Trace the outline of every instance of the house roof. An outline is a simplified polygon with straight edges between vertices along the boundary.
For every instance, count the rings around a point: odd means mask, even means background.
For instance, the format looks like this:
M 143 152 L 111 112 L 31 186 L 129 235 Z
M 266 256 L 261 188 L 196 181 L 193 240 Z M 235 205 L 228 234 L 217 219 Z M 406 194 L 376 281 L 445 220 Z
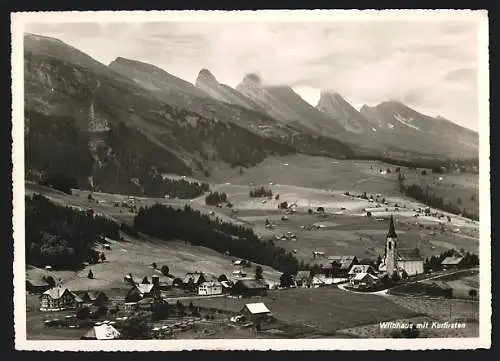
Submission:
M 401 261 L 418 261 L 423 260 L 418 249 L 414 248 L 416 249 L 399 249 L 398 252 L 398 260 Z
M 232 286 L 230 282 L 226 281 L 222 281 L 220 282 L 223 287 L 227 288 L 231 288 Z
M 146 294 L 150 293 L 152 289 L 155 286 L 152 284 L 137 284 L 136 287 L 139 291 L 142 294 Z
M 183 280 L 183 283 L 188 283 L 189 281 L 189 279 L 193 279 L 193 282 L 198 284 L 200 277 L 204 274 L 200 272 L 190 272 L 186 274 Z
M 107 324 L 102 324 L 104 325 L 95 326 L 85 334 L 84 338 L 102 340 L 109 340 L 118 338 L 120 336 L 120 332 L 117 330 L 111 325 Z
M 220 282 L 214 281 L 207 281 L 209 282 L 204 282 L 200 284 L 200 286 L 204 286 L 211 287 L 220 286 L 221 284 Z
M 43 295 L 48 295 L 53 299 L 58 299 L 62 297 L 66 292 L 68 292 L 74 296 L 76 297 L 76 294 L 72 293 L 68 288 L 64 287 L 56 287 L 52 288 L 43 292 Z
M 355 259 L 357 259 L 356 256 L 352 255 L 343 255 L 339 256 L 330 256 L 329 255 L 328 260 L 332 262 L 336 262 L 340 264 L 341 268 L 341 269 L 345 270 L 349 268 L 354 260 Z
M 463 257 L 458 257 L 453 256 L 449 257 L 446 257 L 441 263 L 441 265 L 457 265 L 465 258 Z
M 262 303 L 255 303 L 245 304 L 245 308 L 252 314 L 257 314 L 270 313 L 270 311 L 265 304 L 261 302 Z
M 355 280 L 360 281 L 368 277 L 372 279 L 375 280 L 379 279 L 377 277 L 365 272 L 361 273 L 357 273 L 353 278 Z
M 366 273 L 370 270 L 371 266 L 369 265 L 363 264 L 359 264 L 361 265 L 353 265 L 350 270 L 348 274 L 353 275 L 351 274 L 360 273 Z
M 397 233 L 396 235 L 394 223 L 393 217 L 391 214 L 390 218 L 390 222 L 388 234 L 387 233 L 387 238 L 397 238 Z
M 254 289 L 260 289 L 265 288 L 267 289 L 268 287 L 266 283 L 262 281 L 253 279 L 241 279 L 243 280 L 238 280 L 237 283 L 239 283 L 243 285 L 244 287 Z

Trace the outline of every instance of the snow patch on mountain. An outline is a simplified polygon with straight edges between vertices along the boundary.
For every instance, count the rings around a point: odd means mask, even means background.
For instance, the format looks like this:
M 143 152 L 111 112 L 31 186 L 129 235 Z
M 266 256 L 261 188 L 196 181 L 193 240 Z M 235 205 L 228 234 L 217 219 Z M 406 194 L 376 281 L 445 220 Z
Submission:
M 397 112 L 394 116 L 394 118 L 404 125 L 405 125 L 416 130 L 420 130 L 418 127 L 410 123 L 413 121 L 413 118 L 406 118 L 400 114 L 398 113 Z

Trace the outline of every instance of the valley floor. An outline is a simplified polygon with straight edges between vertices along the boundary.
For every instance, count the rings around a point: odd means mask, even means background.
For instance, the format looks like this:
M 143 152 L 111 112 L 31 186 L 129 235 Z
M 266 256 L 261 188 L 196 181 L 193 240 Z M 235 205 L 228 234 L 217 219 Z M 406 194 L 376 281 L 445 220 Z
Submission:
M 240 174 L 237 169 L 214 172 L 212 190 L 226 192 L 234 209 L 205 206 L 203 197 L 192 200 L 182 200 L 158 198 L 136 198 L 137 208 L 157 203 L 179 207 L 190 206 L 220 219 L 249 226 L 260 236 L 270 239 L 290 231 L 296 235 L 296 240 L 274 240 L 275 244 L 281 246 L 306 263 L 326 263 L 328 255 L 355 255 L 358 259 L 369 258 L 373 259 L 382 254 L 388 226 L 387 216 L 393 214 L 401 248 L 418 248 L 425 258 L 451 248 L 464 249 L 478 254 L 479 244 L 478 223 L 444 212 L 439 212 L 451 217 L 442 233 L 439 218 L 421 215 L 415 218 L 416 209 L 426 206 L 399 195 L 395 174 L 381 174 L 378 169 L 390 167 L 376 162 L 338 161 L 317 157 L 294 156 L 268 159 L 263 163 Z M 435 314 L 440 301 L 417 300 L 396 296 L 362 295 L 329 288 L 273 290 L 262 299 L 280 321 L 309 330 L 291 332 L 309 334 L 313 328 L 330 337 L 364 337 L 387 337 L 387 332 L 381 332 L 378 323 L 385 320 L 432 319 L 444 320 L 446 312 Z M 203 247 L 195 247 L 182 241 L 166 242 L 143 235 L 138 240 L 124 235 L 124 241 L 111 241 L 111 251 L 106 251 L 106 261 L 74 272 L 64 271 L 54 272 L 28 266 L 26 273 L 29 278 L 50 274 L 73 290 L 102 290 L 107 293 L 121 295 L 129 289 L 122 279 L 128 272 L 138 277 L 150 277 L 157 272 L 150 267 L 151 262 L 169 266 L 171 274 L 182 278 L 186 272 L 199 271 L 216 276 L 222 274 L 231 275 L 234 269 L 232 258 Z M 75 190 L 72 196 L 26 181 L 26 194 L 40 193 L 59 204 L 84 209 L 90 209 L 120 222 L 132 223 L 134 214 L 116 204 L 126 200 L 128 196 L 92 192 L 93 201 L 88 200 L 88 191 Z M 79 331 L 57 332 L 48 337 L 39 324 L 48 316 L 34 308 L 27 312 L 28 334 L 37 339 L 52 338 L 73 338 Z M 191 300 L 199 306 L 234 312 L 253 300 L 224 298 Z M 478 318 L 475 309 L 457 303 L 456 310 L 464 310 L 471 326 L 459 336 L 474 335 L 478 330 L 474 325 Z M 251 189 L 262 185 L 273 190 L 273 199 L 250 198 L 248 194 Z M 364 192 L 386 198 L 387 205 L 344 195 L 347 190 L 352 195 Z M 297 204 L 297 211 L 283 219 L 277 204 L 283 201 Z M 280 272 L 263 265 L 265 280 L 271 283 L 279 283 Z M 246 337 L 248 332 L 221 328 L 225 330 L 221 337 Z M 324 207 L 326 215 L 308 214 L 309 207 L 315 211 L 317 207 Z M 90 281 L 86 276 L 90 267 L 96 278 Z M 325 257 L 313 257 L 313 251 L 325 252 Z M 427 337 L 450 337 L 432 333 L 426 333 Z M 266 219 L 274 225 L 270 228 L 264 227 Z M 311 224 L 319 227 L 314 230 L 306 230 Z M 252 277 L 255 264 L 247 272 Z M 367 211 L 373 212 L 371 217 L 366 216 Z

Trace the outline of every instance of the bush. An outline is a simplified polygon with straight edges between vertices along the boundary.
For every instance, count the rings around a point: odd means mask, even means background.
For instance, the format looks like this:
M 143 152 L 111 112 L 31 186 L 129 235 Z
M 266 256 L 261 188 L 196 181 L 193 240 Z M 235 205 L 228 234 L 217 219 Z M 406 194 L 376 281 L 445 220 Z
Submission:
M 152 318 L 154 321 L 164 319 L 168 317 L 170 312 L 170 308 L 168 304 L 169 303 L 164 302 L 160 303 L 154 303 L 151 310 L 152 312 Z
M 89 307 L 81 307 L 76 313 L 76 317 L 80 320 L 84 320 L 88 318 L 91 312 Z
M 121 328 L 121 338 L 131 340 L 143 340 L 151 338 L 150 335 L 150 329 L 145 319 L 138 317 L 134 317 L 128 319 Z

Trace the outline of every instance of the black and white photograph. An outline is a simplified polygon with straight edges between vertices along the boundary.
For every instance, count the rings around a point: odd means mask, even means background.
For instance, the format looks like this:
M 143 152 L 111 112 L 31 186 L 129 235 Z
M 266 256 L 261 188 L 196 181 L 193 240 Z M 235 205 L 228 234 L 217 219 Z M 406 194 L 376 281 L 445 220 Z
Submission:
M 150 11 L 40 12 L 12 14 L 12 95 L 15 348 L 24 350 L 135 351 L 205 349 L 319 350 L 489 348 L 491 340 L 488 12 L 480 10 L 313 10 L 253 11 Z

